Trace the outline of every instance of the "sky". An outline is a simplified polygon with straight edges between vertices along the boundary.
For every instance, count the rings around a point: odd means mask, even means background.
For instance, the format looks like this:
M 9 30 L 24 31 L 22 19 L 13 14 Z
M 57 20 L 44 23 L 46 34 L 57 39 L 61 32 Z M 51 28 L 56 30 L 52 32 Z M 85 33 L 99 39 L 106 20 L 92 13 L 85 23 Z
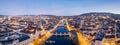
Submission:
M 0 0 L 0 14 L 3 15 L 32 15 L 47 14 L 51 15 L 66 16 L 77 15 L 85 13 L 94 12 L 108 12 L 120 14 L 120 0 Z

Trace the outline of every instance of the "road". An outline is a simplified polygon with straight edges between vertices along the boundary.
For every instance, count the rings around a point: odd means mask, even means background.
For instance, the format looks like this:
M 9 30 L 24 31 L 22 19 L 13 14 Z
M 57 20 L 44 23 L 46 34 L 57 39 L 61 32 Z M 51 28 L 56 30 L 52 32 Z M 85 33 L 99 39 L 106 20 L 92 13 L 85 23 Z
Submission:
M 32 43 L 28 44 L 31 45 L 39 45 L 43 44 L 46 40 L 52 36 L 54 31 L 56 31 L 56 30 L 59 26 L 61 24 L 62 20 L 60 20 L 58 24 L 54 26 L 54 28 L 49 31 L 48 30 L 45 34 L 44 33 L 42 37 L 38 38 L 33 40 Z
M 86 38 L 85 39 L 84 34 L 83 36 L 79 29 L 77 29 L 70 27 L 69 23 L 68 23 L 66 19 L 66 26 L 69 32 L 70 31 L 71 31 L 75 29 L 76 31 L 77 36 L 78 40 L 78 44 L 79 43 L 78 45 L 86 45 L 90 45 L 90 44 Z
M 80 31 L 78 31 L 76 32 L 77 36 L 79 45 L 90 45 L 90 44 L 86 38 L 84 37 Z

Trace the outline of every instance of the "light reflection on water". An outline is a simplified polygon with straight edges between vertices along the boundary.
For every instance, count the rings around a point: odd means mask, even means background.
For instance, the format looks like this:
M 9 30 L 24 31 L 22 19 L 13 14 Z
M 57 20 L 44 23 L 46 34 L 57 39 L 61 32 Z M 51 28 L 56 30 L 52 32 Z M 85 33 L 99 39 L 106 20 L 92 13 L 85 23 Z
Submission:
M 68 37 L 60 37 L 52 36 L 52 37 L 47 40 L 47 41 L 52 40 L 50 41 L 55 41 L 55 43 L 45 43 L 45 45 L 73 45 L 71 41 Z M 68 33 L 68 32 L 64 27 L 60 27 L 54 32 L 57 33 L 55 32 L 60 33 Z

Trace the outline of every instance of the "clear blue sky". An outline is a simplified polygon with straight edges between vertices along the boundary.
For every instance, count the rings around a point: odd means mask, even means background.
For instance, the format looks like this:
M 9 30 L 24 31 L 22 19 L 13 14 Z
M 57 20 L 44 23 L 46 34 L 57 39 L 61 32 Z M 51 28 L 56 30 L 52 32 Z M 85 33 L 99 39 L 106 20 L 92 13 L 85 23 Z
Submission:
M 41 14 L 45 14 L 60 15 L 75 15 L 84 13 L 93 12 L 104 12 L 119 13 L 120 15 L 120 0 L 0 0 L 0 14 L 7 15 L 16 15 L 31 14 L 36 14 L 34 15 Z

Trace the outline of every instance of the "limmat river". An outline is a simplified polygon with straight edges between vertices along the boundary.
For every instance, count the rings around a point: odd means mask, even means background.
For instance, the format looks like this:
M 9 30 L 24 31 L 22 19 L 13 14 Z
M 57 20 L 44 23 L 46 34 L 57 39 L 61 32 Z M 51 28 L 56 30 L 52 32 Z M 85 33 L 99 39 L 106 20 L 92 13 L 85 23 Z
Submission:
M 56 42 L 54 43 L 46 43 L 45 41 L 45 45 L 73 45 L 72 41 L 67 37 L 61 37 L 54 36 L 50 37 L 47 41 L 51 41 L 49 40 L 54 41 Z M 67 31 L 64 27 L 60 27 L 54 32 L 57 33 L 55 32 L 60 33 L 68 33 L 68 29 Z

